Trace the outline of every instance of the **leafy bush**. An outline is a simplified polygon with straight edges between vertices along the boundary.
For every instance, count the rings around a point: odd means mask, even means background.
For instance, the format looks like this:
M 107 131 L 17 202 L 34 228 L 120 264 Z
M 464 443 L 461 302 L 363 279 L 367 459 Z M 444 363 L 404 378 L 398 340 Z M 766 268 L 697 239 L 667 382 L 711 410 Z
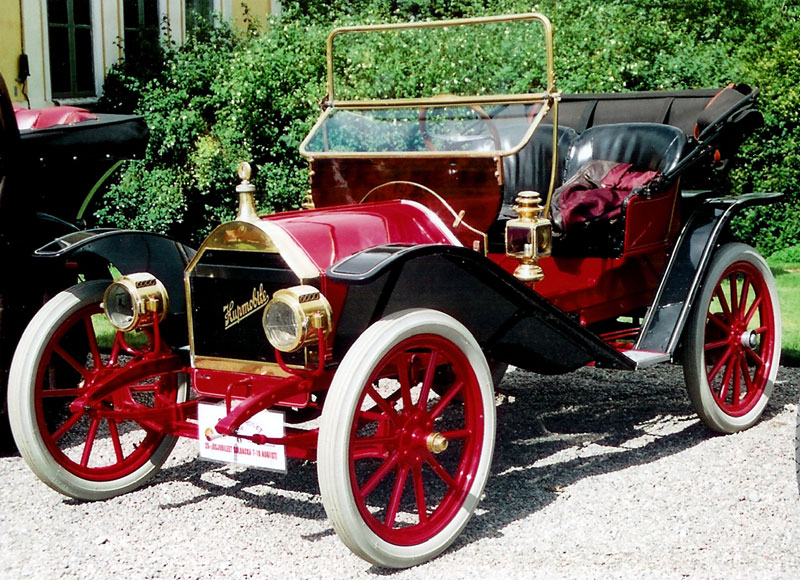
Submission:
M 244 158 L 254 163 L 259 208 L 265 212 L 297 208 L 308 187 L 307 165 L 296 149 L 318 115 L 317 103 L 325 94 L 325 37 L 335 25 L 445 18 L 530 11 L 531 5 L 518 0 L 355 0 L 344 4 L 314 0 L 284 0 L 281 20 L 272 19 L 260 31 L 252 23 L 240 32 L 226 25 L 201 27 L 184 47 L 165 46 L 163 67 L 153 65 L 148 81 L 123 65 L 112 70 L 106 83 L 108 95 L 120 94 L 119 86 L 129 89 L 153 132 L 146 160 L 132 163 L 123 179 L 110 191 L 100 217 L 108 223 L 160 231 L 197 243 L 213 225 L 234 215 L 235 165 Z M 767 126 L 744 145 L 728 183 L 731 193 L 772 190 L 788 192 L 787 203 L 755 209 L 738 223 L 739 233 L 767 253 L 797 243 L 800 227 L 800 7 L 780 0 L 622 0 L 589 4 L 580 0 L 542 0 L 532 8 L 549 16 L 554 25 L 557 84 L 564 92 L 599 92 L 720 87 L 730 82 L 747 82 L 762 87 L 761 105 Z M 417 92 L 457 92 L 471 82 L 470 90 L 481 90 L 479 79 L 489 71 L 513 85 L 508 90 L 527 90 L 541 71 L 533 64 L 541 58 L 513 34 L 508 42 L 476 37 L 469 43 L 442 46 L 436 38 L 394 51 L 374 43 L 345 57 L 370 58 L 381 65 L 380 82 L 345 62 L 340 70 L 352 95 L 409 96 Z

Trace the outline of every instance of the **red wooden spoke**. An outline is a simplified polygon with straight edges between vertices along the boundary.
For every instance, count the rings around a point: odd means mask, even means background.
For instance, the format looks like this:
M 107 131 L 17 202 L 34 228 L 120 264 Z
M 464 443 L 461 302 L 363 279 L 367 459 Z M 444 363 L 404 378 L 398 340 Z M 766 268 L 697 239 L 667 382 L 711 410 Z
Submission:
M 448 441 L 469 438 L 472 434 L 472 429 L 463 429 L 459 430 L 447 431 L 441 433 Z
M 401 466 L 398 470 L 396 478 L 394 483 L 390 501 L 385 516 L 384 523 L 388 528 L 393 528 L 396 520 L 397 514 L 403 494 L 409 470 L 408 466 Z
M 708 372 L 708 379 L 709 383 L 713 380 L 718 373 L 720 369 L 724 366 L 732 354 L 732 349 L 729 347 L 728 349 L 716 364 L 711 371 Z
M 123 461 L 124 455 L 122 450 L 120 438 L 114 419 L 107 419 L 108 426 L 114 449 L 117 460 L 119 462 Z
M 66 421 L 53 433 L 52 438 L 56 443 L 62 438 L 64 434 L 72 428 L 75 424 L 79 420 L 83 417 L 83 413 L 75 413 Z
M 721 331 L 726 333 L 730 332 L 730 326 L 728 322 L 724 321 L 720 318 L 719 313 L 709 313 L 707 319 L 709 321 L 718 327 Z
M 398 374 L 398 376 L 404 409 L 409 409 L 413 406 L 412 399 L 411 388 L 412 388 L 410 376 L 411 364 L 410 357 L 401 355 L 396 357 L 396 363 Z
M 365 484 L 359 491 L 362 499 L 368 497 L 379 483 L 393 470 L 399 459 L 399 455 L 397 453 L 393 453 L 380 467 Z
M 59 355 L 62 359 L 75 369 L 84 379 L 88 379 L 90 374 L 89 370 L 85 368 L 85 366 L 77 362 L 71 355 L 67 353 L 64 349 L 57 345 L 54 349 L 54 352 Z
M 101 357 L 91 316 L 85 319 L 85 324 L 86 332 L 93 363 L 93 369 L 99 369 L 102 365 Z
M 372 385 L 367 385 L 367 393 L 369 396 L 388 417 L 388 418 L 394 422 L 399 421 L 399 416 L 392 406 L 378 393 Z
M 415 495 L 417 507 L 417 511 L 420 523 L 424 523 L 428 519 L 426 498 L 425 497 L 424 485 L 422 469 L 420 465 L 414 465 L 412 476 L 413 478 Z
M 732 403 L 735 404 L 740 400 L 741 396 L 740 369 L 741 371 L 741 355 L 737 353 L 732 364 L 733 368 L 732 377 L 732 384 L 733 388 Z
M 430 413 L 430 416 L 435 419 L 440 416 L 445 409 L 454 399 L 464 386 L 464 383 L 459 382 L 449 389 L 436 405 Z
M 704 349 L 706 352 L 727 346 L 730 341 L 727 337 L 717 341 L 707 342 L 704 347 Z
M 721 383 L 718 395 L 719 400 L 724 403 L 726 399 L 731 380 L 731 376 L 734 363 L 730 360 L 735 357 L 731 352 L 731 356 L 727 359 L 728 361 L 725 366 L 725 371 Z
M 432 467 L 434 471 L 450 489 L 457 487 L 457 483 L 447 471 L 435 458 L 429 451 L 426 458 L 426 462 Z
M 726 319 L 729 320 L 731 319 L 731 311 L 728 305 L 727 300 L 722 289 L 722 283 L 716 288 L 715 293 L 714 293 L 718 300 L 723 313 Z
M 91 422 L 86 438 L 80 465 L 83 467 L 87 467 L 88 463 L 95 440 L 100 420 L 98 418 L 94 418 Z
M 755 299 L 751 305 L 748 311 L 744 317 L 745 324 L 749 325 L 753 317 L 758 310 L 762 302 L 762 297 L 758 294 Z
M 749 278 L 745 277 L 742 284 L 741 295 L 741 302 L 738 314 L 740 317 L 744 316 L 748 298 L 751 287 L 751 283 Z
M 421 409 L 426 409 L 428 398 L 433 381 L 437 363 L 438 353 L 437 351 L 433 351 L 430 356 L 428 362 L 425 375 L 422 386 L 418 403 L 418 407 Z

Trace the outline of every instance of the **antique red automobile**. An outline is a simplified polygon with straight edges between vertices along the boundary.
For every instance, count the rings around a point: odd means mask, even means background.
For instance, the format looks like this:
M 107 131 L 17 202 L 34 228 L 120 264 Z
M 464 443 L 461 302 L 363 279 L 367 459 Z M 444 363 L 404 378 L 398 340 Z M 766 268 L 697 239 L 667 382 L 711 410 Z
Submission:
M 313 209 L 258 217 L 247 165 L 240 168 L 239 216 L 214 230 L 195 254 L 158 236 L 122 231 L 70 234 L 37 251 L 42 260 L 113 262 L 125 275 L 111 283 L 89 280 L 55 296 L 35 317 L 22 338 L 11 369 L 9 404 L 14 437 L 28 465 L 49 486 L 70 497 L 96 501 L 136 489 L 158 470 L 179 436 L 197 439 L 200 457 L 286 471 L 288 457 L 317 461 L 322 502 L 336 532 L 354 553 L 380 566 L 406 568 L 446 550 L 471 518 L 489 476 L 495 439 L 495 386 L 508 364 L 541 374 L 566 373 L 588 365 L 631 371 L 662 363 L 682 362 L 689 397 L 701 420 L 713 430 L 730 433 L 751 426 L 762 414 L 773 387 L 781 349 L 781 324 L 775 285 L 765 261 L 752 247 L 733 241 L 730 219 L 745 207 L 774 200 L 774 193 L 724 197 L 694 188 L 762 121 L 754 107 L 757 91 L 742 85 L 713 90 L 591 95 L 560 95 L 554 81 L 551 23 L 538 13 L 489 18 L 338 29 L 330 36 L 328 90 L 321 117 L 300 148 L 309 161 Z M 540 92 L 506 95 L 435 95 L 425 98 L 337 99 L 333 46 L 349 35 L 523 21 L 542 32 L 546 82 Z M 125 251 L 136 255 L 137 271 L 126 265 Z

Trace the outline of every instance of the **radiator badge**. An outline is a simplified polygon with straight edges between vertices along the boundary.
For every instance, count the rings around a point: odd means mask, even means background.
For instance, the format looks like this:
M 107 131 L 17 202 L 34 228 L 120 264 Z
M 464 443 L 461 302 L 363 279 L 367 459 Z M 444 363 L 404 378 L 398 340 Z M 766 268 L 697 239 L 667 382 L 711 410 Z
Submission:
M 225 322 L 224 328 L 226 330 L 237 324 L 246 318 L 262 309 L 268 303 L 268 296 L 261 283 L 258 288 L 253 289 L 251 299 L 237 306 L 234 301 L 230 301 L 228 304 L 223 306 L 223 310 Z

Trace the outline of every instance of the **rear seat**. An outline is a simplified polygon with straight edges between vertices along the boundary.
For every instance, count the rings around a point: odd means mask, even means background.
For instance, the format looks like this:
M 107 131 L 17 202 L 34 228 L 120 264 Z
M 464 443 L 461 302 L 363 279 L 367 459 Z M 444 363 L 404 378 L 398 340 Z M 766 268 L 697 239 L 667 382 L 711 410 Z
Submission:
M 573 143 L 566 157 L 564 178 L 565 182 L 578 173 L 591 161 L 609 161 L 632 165 L 631 169 L 639 172 L 654 171 L 663 174 L 673 169 L 685 155 L 688 145 L 688 138 L 682 130 L 674 126 L 648 123 L 622 123 L 618 124 L 594 126 L 582 132 Z M 565 239 L 554 239 L 554 255 L 600 256 L 611 257 L 620 255 L 626 248 L 625 232 L 627 200 L 630 196 L 630 191 L 616 190 L 614 196 L 620 205 L 615 207 L 622 210 L 620 217 L 612 219 L 598 217 L 594 220 L 571 226 L 572 231 Z M 667 215 L 664 220 L 654 219 L 651 224 L 653 239 L 664 239 L 668 234 L 667 228 L 672 222 Z M 614 206 L 607 206 L 607 199 L 604 215 L 615 215 Z M 658 211 L 670 212 L 674 205 L 668 204 L 666 208 L 659 206 Z M 585 195 L 597 194 L 598 190 L 587 189 Z M 554 212 L 553 219 L 558 221 L 558 217 Z M 586 197 L 586 201 L 591 207 L 592 203 Z
M 582 132 L 574 141 L 567 154 L 564 179 L 568 179 L 584 164 L 593 160 L 601 160 L 628 163 L 640 169 L 653 170 L 663 173 L 674 168 L 684 155 L 688 141 L 685 133 L 677 127 L 653 123 L 622 123 L 618 124 L 594 126 Z

